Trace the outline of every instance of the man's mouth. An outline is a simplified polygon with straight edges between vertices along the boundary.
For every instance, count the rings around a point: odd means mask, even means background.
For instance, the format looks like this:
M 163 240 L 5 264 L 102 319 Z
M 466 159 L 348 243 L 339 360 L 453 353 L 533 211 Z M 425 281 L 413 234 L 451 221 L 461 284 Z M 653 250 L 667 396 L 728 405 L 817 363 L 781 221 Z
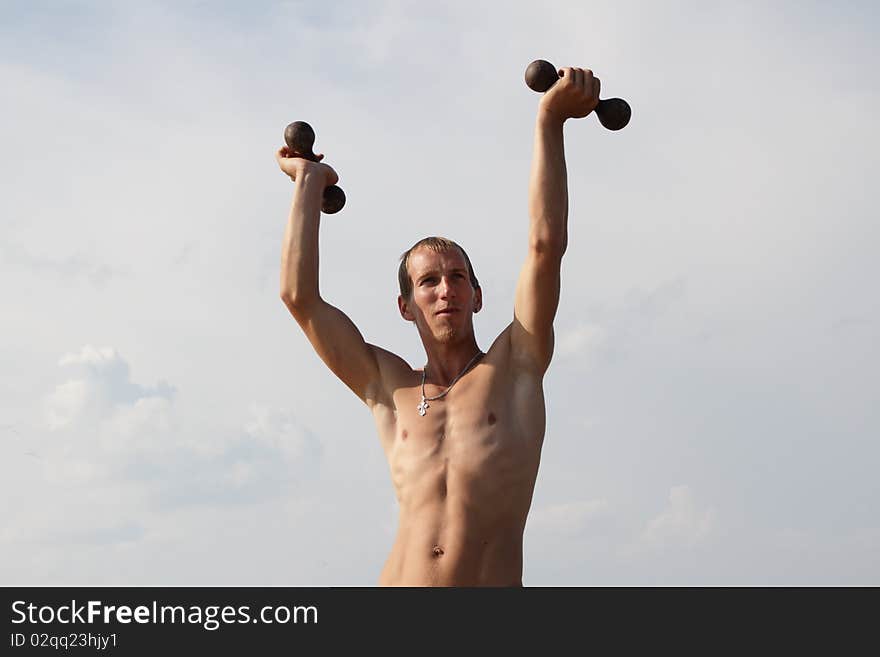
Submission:
M 439 311 L 435 314 L 439 315 L 444 314 L 449 314 L 453 313 L 458 312 L 458 309 L 454 308 L 448 308 Z

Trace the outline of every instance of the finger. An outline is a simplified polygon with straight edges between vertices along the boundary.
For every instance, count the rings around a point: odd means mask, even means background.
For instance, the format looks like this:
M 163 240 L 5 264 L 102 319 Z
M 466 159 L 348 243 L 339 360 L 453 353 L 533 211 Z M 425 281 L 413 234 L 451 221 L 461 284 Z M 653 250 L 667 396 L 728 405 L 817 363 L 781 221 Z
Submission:
M 593 78 L 593 87 L 594 97 L 598 99 L 599 98 L 601 83 L 599 78 Z
M 573 82 L 576 88 L 583 91 L 584 85 L 584 70 L 579 68 L 573 68 L 572 71 Z

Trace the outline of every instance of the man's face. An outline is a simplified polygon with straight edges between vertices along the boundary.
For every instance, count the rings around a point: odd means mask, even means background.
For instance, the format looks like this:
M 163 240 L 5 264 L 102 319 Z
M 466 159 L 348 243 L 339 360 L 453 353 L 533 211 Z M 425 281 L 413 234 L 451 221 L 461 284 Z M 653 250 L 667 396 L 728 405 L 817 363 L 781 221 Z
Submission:
M 408 301 L 399 296 L 400 313 L 405 319 L 415 322 L 420 332 L 426 331 L 439 342 L 449 343 L 461 339 L 472 332 L 472 315 L 481 308 L 481 290 L 472 288 L 466 261 L 459 249 L 453 249 L 439 254 L 428 248 L 419 248 L 411 253 L 408 262 L 408 270 L 412 283 L 412 296 Z

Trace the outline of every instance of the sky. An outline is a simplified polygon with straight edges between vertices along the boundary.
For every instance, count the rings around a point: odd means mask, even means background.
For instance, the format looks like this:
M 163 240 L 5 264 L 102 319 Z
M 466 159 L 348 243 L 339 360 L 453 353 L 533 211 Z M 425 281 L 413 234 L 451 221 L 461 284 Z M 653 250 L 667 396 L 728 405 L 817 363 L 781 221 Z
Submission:
M 424 235 L 446 235 L 466 247 L 483 288 L 484 310 L 474 317 L 478 343 L 485 350 L 511 320 L 515 285 L 528 240 L 527 190 L 537 96 L 523 84 L 523 71 L 533 59 L 589 68 L 602 80 L 602 98 L 623 97 L 632 105 L 632 121 L 622 132 L 605 131 L 593 115 L 565 124 L 570 210 L 554 358 L 544 382 L 549 420 L 524 541 L 525 586 L 880 585 L 880 372 L 876 188 L 880 175 L 879 11 L 875 3 L 757 2 L 456 2 L 12 2 L 0 4 L 0 181 L 0 447 L 0 585 L 221 585 L 374 586 L 394 540 L 398 506 L 369 411 L 320 361 L 278 297 L 281 242 L 294 187 L 273 159 L 289 121 L 307 120 L 349 200 L 341 213 L 321 218 L 321 295 L 350 316 L 367 339 L 422 367 L 425 357 L 415 329 L 396 312 L 396 270 L 400 254 Z

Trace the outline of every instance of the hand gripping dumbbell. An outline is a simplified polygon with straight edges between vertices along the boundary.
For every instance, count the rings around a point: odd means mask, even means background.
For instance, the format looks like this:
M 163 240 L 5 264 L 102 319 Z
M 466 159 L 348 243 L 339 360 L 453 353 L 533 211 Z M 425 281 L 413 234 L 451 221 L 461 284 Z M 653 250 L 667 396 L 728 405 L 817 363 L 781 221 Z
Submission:
M 625 100 L 618 98 L 600 100 L 594 111 L 602 125 L 609 130 L 619 130 L 626 126 L 631 116 L 631 108 Z M 535 60 L 527 68 L 525 74 L 525 80 L 528 87 L 537 92 L 545 92 L 553 86 L 560 78 L 557 68 L 545 60 Z
M 313 151 L 313 147 L 315 139 L 315 132 L 310 125 L 302 121 L 296 121 L 288 125 L 284 131 L 284 138 L 291 157 L 299 157 L 316 162 L 320 161 Z M 346 197 L 342 189 L 336 185 L 330 185 L 325 188 L 323 192 L 322 211 L 327 214 L 332 214 L 340 211 L 346 203 Z

